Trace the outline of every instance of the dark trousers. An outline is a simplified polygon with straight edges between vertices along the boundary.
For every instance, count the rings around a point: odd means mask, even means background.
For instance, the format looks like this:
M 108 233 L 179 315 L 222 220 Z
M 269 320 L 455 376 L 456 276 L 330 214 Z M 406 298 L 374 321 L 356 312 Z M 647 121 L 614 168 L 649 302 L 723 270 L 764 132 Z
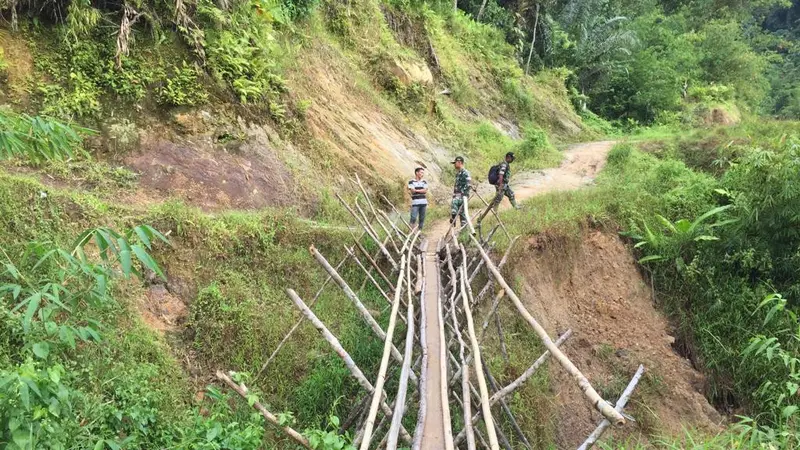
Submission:
M 413 227 L 418 220 L 419 223 L 419 229 L 422 230 L 425 221 L 426 211 L 427 205 L 412 205 L 410 215 L 410 225 Z

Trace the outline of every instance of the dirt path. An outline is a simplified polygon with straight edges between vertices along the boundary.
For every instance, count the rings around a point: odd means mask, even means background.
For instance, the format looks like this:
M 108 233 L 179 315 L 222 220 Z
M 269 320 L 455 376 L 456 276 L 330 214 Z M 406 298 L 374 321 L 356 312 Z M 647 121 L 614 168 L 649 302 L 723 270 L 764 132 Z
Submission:
M 440 303 L 438 270 L 436 266 L 436 243 L 448 232 L 449 222 L 444 220 L 431 225 L 426 232 L 429 243 L 425 259 L 425 273 L 437 275 L 428 280 L 426 287 L 425 304 L 427 321 L 426 326 L 426 344 L 429 358 L 425 373 L 429 384 L 426 393 L 426 402 L 427 408 L 421 448 L 425 450 L 436 450 L 452 448 L 452 444 L 446 441 L 445 429 L 451 422 L 446 385 L 446 374 L 442 373 L 440 361 L 445 357 L 442 345 L 443 337 L 439 314 Z M 553 191 L 577 189 L 592 182 L 605 163 L 607 154 L 614 145 L 613 140 L 573 145 L 565 151 L 565 159 L 559 167 L 533 172 L 523 172 L 513 176 L 512 185 L 518 201 L 522 201 L 530 197 Z M 487 200 L 494 194 L 494 187 L 484 182 L 478 188 Z M 500 208 L 509 208 L 508 202 L 504 201 Z

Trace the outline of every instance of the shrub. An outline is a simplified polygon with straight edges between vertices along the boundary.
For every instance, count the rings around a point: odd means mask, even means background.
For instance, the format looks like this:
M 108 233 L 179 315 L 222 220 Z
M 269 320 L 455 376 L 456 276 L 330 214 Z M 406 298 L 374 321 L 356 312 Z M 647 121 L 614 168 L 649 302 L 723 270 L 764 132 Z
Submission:
M 627 144 L 619 144 L 614 146 L 609 153 L 607 159 L 608 165 L 620 166 L 624 165 L 629 159 L 633 151 L 633 145 L 625 143 Z
M 284 88 L 284 81 L 276 74 L 275 55 L 277 49 L 271 22 L 279 19 L 280 11 L 277 6 L 252 0 L 238 3 L 233 7 L 230 13 L 220 10 L 211 1 L 205 0 L 199 3 L 198 12 L 206 24 L 205 33 L 205 50 L 212 73 L 221 81 L 226 82 L 237 95 L 242 103 L 267 103 L 276 97 Z M 262 11 L 265 6 L 273 7 L 270 11 Z
M 208 98 L 208 94 L 204 91 L 202 86 L 198 82 L 197 67 L 188 65 L 184 60 L 179 68 L 178 66 L 173 67 L 171 75 L 167 76 L 165 83 L 159 90 L 158 95 L 158 100 L 160 104 L 175 106 L 194 106 L 205 103 Z
M 535 169 L 554 166 L 560 162 L 562 157 L 561 153 L 555 150 L 549 141 L 547 133 L 536 125 L 529 124 L 522 127 L 523 140 L 515 147 L 515 153 L 522 167 L 530 169 Z
M 66 88 L 59 85 L 46 85 L 40 86 L 39 91 L 44 97 L 42 113 L 69 120 L 77 118 L 91 118 L 99 116 L 101 110 L 100 101 L 101 91 L 96 82 L 82 72 L 72 72 L 69 76 L 69 81 Z

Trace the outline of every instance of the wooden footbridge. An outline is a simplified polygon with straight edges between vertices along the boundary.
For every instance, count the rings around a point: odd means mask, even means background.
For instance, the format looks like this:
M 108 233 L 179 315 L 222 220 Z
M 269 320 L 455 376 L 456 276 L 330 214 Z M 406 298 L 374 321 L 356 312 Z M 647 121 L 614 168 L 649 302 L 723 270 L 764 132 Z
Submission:
M 346 257 L 333 266 L 313 245 L 309 250 L 328 276 L 313 298 L 304 301 L 292 288 L 285 293 L 301 314 L 262 368 L 263 373 L 283 346 L 305 321 L 312 325 L 340 358 L 364 392 L 363 397 L 351 405 L 349 415 L 340 423 L 340 432 L 352 432 L 355 446 L 361 450 L 406 448 L 419 449 L 530 449 L 531 445 L 506 400 L 552 356 L 584 393 L 587 402 L 605 417 L 580 448 L 590 448 L 610 425 L 622 426 L 627 420 L 622 410 L 645 369 L 641 366 L 614 405 L 600 397 L 589 381 L 559 348 L 573 333 L 569 330 L 560 336 L 551 337 L 530 313 L 500 273 L 516 241 L 508 233 L 498 214 L 481 198 L 484 208 L 468 220 L 468 224 L 458 232 L 453 226 L 437 228 L 424 238 L 404 220 L 403 216 L 385 196 L 380 203 L 387 211 L 378 208 L 356 176 L 356 183 L 363 197 L 352 205 L 339 198 L 361 232 L 346 249 Z M 364 373 L 333 333 L 313 312 L 314 304 L 331 281 L 358 311 L 364 322 L 384 345 L 378 373 Z M 491 323 L 495 325 L 504 353 L 505 349 L 501 320 L 497 312 L 501 302 L 510 302 L 547 350 L 514 380 L 499 380 L 491 374 L 482 345 Z M 388 325 L 384 330 L 358 295 L 368 282 L 380 293 L 390 313 Z M 283 423 L 259 401 L 254 406 L 270 424 L 281 429 L 301 447 L 312 448 L 305 436 Z M 364 277 L 361 287 L 355 289 L 339 273 L 344 264 L 355 264 Z M 247 387 L 232 380 L 230 375 L 218 370 L 217 377 L 240 395 L 248 397 Z M 503 255 L 496 255 L 494 251 L 500 230 L 507 246 Z M 416 423 L 413 428 L 403 421 L 410 411 L 416 411 Z M 396 392 L 385 391 L 387 379 L 396 380 Z M 475 318 L 476 310 L 486 311 L 485 317 Z M 373 253 L 367 252 L 367 245 L 378 249 Z

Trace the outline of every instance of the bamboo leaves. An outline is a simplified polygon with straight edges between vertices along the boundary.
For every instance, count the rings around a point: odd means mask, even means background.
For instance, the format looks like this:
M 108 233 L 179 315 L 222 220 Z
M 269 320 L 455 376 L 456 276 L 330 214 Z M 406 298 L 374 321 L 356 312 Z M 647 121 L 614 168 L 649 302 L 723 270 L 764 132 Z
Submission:
M 74 350 L 77 341 L 100 341 L 99 323 L 92 320 L 84 320 L 89 323 L 75 326 L 68 322 L 70 315 L 78 308 L 88 306 L 101 307 L 113 301 L 108 291 L 109 282 L 117 277 L 142 276 L 140 269 L 149 270 L 163 278 L 164 273 L 149 253 L 153 248 L 153 241 L 158 240 L 168 243 L 166 237 L 148 225 L 141 225 L 127 230 L 123 235 L 107 227 L 98 227 L 82 232 L 69 252 L 48 241 L 31 242 L 20 256 L 14 260 L 5 249 L 0 247 L 0 254 L 4 259 L 0 273 L 0 300 L 11 304 L 9 312 L 19 318 L 24 335 L 35 336 L 27 346 L 36 358 L 48 359 L 53 344 L 65 345 Z
M 7 159 L 18 157 L 25 159 L 34 164 L 52 160 L 64 160 L 73 158 L 77 155 L 84 156 L 88 155 L 81 149 L 82 135 L 89 135 L 95 132 L 85 128 L 71 126 L 46 117 L 37 116 L 33 117 L 25 114 L 18 114 L 6 109 L 0 109 L 0 159 Z

